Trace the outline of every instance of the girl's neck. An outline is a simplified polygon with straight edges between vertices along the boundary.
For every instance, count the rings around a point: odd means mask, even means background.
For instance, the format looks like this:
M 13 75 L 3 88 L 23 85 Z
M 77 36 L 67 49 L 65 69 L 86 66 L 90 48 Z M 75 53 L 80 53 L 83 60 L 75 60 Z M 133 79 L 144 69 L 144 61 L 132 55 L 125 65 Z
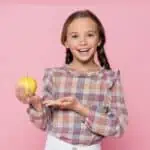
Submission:
M 91 70 L 92 71 L 96 71 L 100 69 L 100 66 L 98 65 L 93 61 L 92 62 L 86 63 L 73 62 L 68 65 L 69 68 L 74 69 L 80 71 L 86 71 L 84 72 L 89 71 Z

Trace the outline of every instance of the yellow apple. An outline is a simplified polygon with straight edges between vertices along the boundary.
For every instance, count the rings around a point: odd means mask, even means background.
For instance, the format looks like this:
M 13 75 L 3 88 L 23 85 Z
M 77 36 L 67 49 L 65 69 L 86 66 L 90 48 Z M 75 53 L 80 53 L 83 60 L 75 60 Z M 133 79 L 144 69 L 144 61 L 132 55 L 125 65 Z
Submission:
M 29 76 L 20 78 L 17 85 L 23 87 L 25 91 L 25 96 L 29 96 L 30 94 L 30 96 L 35 94 L 37 87 L 37 83 L 35 79 L 31 77 L 27 77 Z

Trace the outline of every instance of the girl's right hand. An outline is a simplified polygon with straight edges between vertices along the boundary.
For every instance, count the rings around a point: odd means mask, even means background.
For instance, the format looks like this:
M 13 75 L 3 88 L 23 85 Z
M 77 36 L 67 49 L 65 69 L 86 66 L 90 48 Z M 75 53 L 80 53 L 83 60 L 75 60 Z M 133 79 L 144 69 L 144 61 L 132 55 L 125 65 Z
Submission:
M 36 95 L 32 95 L 26 96 L 25 93 L 25 89 L 23 87 L 17 86 L 15 90 L 16 98 L 21 102 L 25 104 L 32 104 L 33 107 L 38 111 L 42 111 L 42 102 L 41 97 L 40 97 Z

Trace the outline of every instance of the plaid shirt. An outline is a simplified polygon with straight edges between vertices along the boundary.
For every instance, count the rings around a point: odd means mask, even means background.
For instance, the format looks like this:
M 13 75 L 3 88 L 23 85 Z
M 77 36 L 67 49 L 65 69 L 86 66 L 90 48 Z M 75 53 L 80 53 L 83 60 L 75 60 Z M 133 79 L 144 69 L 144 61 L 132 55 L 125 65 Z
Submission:
M 48 134 L 50 134 L 69 143 L 74 144 L 92 145 L 92 144 L 100 142 L 104 137 L 109 136 L 120 137 L 123 133 L 128 123 L 128 114 L 124 100 L 120 78 L 120 71 L 107 70 L 103 68 L 96 72 L 92 72 L 82 73 L 72 69 L 70 69 L 66 65 L 59 67 L 46 69 L 43 80 L 43 99 L 51 99 L 55 100 L 61 97 L 70 96 L 75 96 L 79 101 L 82 104 L 89 108 L 90 112 L 88 117 L 84 117 L 77 113 L 73 111 L 69 110 L 62 110 L 54 108 L 48 108 L 44 107 L 42 112 L 37 112 L 34 108 L 30 107 L 27 110 L 31 121 L 40 129 L 48 131 Z

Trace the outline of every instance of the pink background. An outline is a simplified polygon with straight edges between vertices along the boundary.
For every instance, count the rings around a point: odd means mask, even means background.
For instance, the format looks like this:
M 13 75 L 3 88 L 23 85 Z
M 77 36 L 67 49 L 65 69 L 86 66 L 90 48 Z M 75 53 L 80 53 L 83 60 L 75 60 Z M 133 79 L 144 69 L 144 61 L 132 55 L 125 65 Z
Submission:
M 126 103 L 128 108 L 129 116 L 129 125 L 124 135 L 121 139 L 112 138 L 107 138 L 103 143 L 103 150 L 150 150 L 150 144 L 149 140 L 150 136 L 150 114 L 149 110 L 150 100 L 149 92 L 150 76 L 150 70 L 148 66 L 150 62 L 149 55 L 150 57 L 150 47 L 149 42 L 150 28 L 150 11 L 149 7 L 150 3 L 146 2 L 120 2 L 108 3 L 108 1 L 91 6 L 86 3 L 74 5 L 74 2 L 64 5 L 61 1 L 59 5 L 49 5 L 48 1 L 40 2 L 37 4 L 28 4 L 24 5 L 14 4 L 1 4 L 0 7 L 0 88 L 1 103 L 0 108 L 0 150 L 43 150 L 44 144 L 46 137 L 44 132 L 42 132 L 33 126 L 29 121 L 26 112 L 26 105 L 21 104 L 15 97 L 14 87 L 17 80 L 28 73 L 30 75 L 36 78 L 39 84 L 38 94 L 40 94 L 41 81 L 44 68 L 48 67 L 59 66 L 64 63 L 65 51 L 64 47 L 60 43 L 60 35 L 62 26 L 67 16 L 75 10 L 87 8 L 95 12 L 102 22 L 106 30 L 107 41 L 106 48 L 108 56 L 113 68 L 120 68 L 121 72 L 122 80 L 124 87 Z M 62 3 L 64 7 L 60 7 Z

